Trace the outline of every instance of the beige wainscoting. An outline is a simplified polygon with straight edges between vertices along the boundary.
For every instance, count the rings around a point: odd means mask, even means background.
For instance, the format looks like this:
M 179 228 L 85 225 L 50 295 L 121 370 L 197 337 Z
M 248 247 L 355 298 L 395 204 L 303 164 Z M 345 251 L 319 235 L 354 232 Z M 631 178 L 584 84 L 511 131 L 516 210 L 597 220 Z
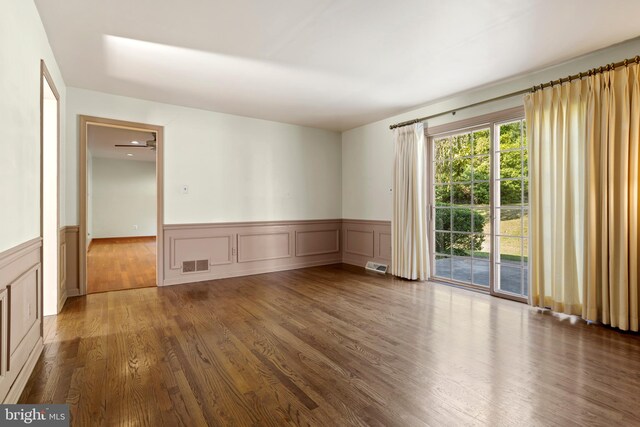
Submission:
M 41 238 L 36 238 L 1 253 L 0 254 L 0 402 L 9 403 L 16 403 L 24 387 L 43 348 L 42 333 L 42 279 L 41 256 L 42 242 Z
M 342 221 L 343 249 L 343 254 L 342 261 L 345 263 L 359 266 L 363 266 L 369 261 L 373 261 L 384 264 L 390 264 L 391 258 L 391 225 L 390 221 L 376 221 L 366 220 L 346 219 Z
M 342 262 L 341 239 L 340 240 L 342 220 L 253 222 L 173 225 L 164 225 L 165 253 L 164 285 L 168 285 L 286 270 Z M 200 267 L 193 267 L 194 263 Z
M 348 219 L 320 220 L 217 223 L 164 225 L 164 280 L 159 280 L 160 284 L 168 285 L 263 273 L 344 262 L 363 267 L 369 260 L 389 265 L 391 258 L 391 221 L 379 221 Z M 64 226 L 65 280 L 66 293 L 69 297 L 80 295 L 78 267 L 78 244 L 79 230 L 77 226 Z
M 64 273 L 65 298 L 80 295 L 79 278 L 79 226 L 66 226 L 61 228 L 60 238 L 61 242 L 64 241 L 64 253 L 61 249 L 60 258 L 65 258 Z
M 59 248 L 58 252 L 59 256 L 58 276 L 58 312 L 60 312 L 66 302 L 68 294 L 66 285 L 67 271 L 67 249 L 65 228 L 63 227 L 59 229 L 59 234 L 58 238 Z

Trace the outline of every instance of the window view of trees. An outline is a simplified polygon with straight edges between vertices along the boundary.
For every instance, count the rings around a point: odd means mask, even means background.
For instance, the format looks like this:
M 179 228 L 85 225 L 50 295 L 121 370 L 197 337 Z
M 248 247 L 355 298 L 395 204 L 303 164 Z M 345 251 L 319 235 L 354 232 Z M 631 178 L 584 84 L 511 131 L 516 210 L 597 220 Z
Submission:
M 521 178 L 528 176 L 528 158 L 526 149 L 521 150 L 521 132 L 526 134 L 526 126 L 524 122 L 519 121 L 506 124 L 500 126 L 500 177 L 501 181 L 500 190 L 500 201 L 502 206 L 509 205 L 520 205 L 523 200 L 523 195 L 528 197 L 528 189 L 525 188 L 525 194 L 522 193 L 523 189 L 522 185 Z M 523 128 L 521 131 L 521 124 Z
M 489 129 L 435 140 L 435 168 L 436 230 L 463 232 L 464 233 L 483 232 L 488 219 L 488 210 L 490 202 L 490 189 L 489 185 L 490 171 L 490 140 Z M 472 235 L 455 235 L 448 238 L 443 234 L 439 234 L 440 245 L 436 241 L 436 247 L 443 249 L 441 253 L 449 254 L 452 247 L 454 255 L 470 255 L 472 249 L 481 247 L 486 238 L 484 234 Z M 484 209 L 474 211 L 469 206 L 473 204 Z
M 436 252 L 436 276 L 489 286 L 489 265 L 491 230 L 490 214 L 491 192 L 491 157 L 498 163 L 495 168 L 495 204 L 498 221 L 495 232 L 498 269 L 501 279 L 500 288 L 520 295 L 526 291 L 527 234 L 528 228 L 528 153 L 526 147 L 526 126 L 523 119 L 496 126 L 497 137 L 495 152 L 491 151 L 491 133 L 489 128 L 434 139 L 435 248 Z
M 489 286 L 488 246 L 490 237 L 489 211 L 490 205 L 490 164 L 491 145 L 489 128 L 442 138 L 434 140 L 435 157 L 434 162 L 435 225 L 436 276 Z

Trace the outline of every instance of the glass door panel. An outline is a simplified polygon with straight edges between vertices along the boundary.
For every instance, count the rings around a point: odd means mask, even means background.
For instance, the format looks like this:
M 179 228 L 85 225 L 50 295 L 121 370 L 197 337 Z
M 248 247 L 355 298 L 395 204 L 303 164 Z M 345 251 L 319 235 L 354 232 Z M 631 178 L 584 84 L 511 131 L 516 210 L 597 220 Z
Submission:
M 524 119 L 496 125 L 496 132 L 499 139 L 496 148 L 494 159 L 496 180 L 494 184 L 495 210 L 494 220 L 495 242 L 495 276 L 494 292 L 522 298 L 528 296 L 528 154 L 526 144 L 526 129 Z
M 488 288 L 490 283 L 490 249 L 491 239 L 490 204 L 490 128 L 476 130 L 434 139 L 433 183 L 433 238 L 435 251 L 433 276 L 465 284 L 481 286 Z

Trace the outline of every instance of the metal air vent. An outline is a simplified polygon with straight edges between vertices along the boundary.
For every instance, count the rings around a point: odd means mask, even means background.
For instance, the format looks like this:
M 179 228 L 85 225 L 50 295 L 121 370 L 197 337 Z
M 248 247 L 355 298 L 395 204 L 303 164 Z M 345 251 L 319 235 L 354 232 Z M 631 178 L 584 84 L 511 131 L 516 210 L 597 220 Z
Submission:
M 198 272 L 209 271 L 209 259 L 201 259 L 203 260 L 183 261 L 182 264 L 182 273 L 194 273 Z

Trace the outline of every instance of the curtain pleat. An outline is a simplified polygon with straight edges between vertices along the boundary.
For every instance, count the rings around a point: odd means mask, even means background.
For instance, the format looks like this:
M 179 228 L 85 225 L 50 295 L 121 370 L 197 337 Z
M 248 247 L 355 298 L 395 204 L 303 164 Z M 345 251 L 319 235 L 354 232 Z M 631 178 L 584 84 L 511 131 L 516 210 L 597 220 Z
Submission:
M 638 182 L 640 174 L 640 80 L 638 64 L 630 65 L 536 92 L 525 97 L 525 107 L 529 132 L 531 188 L 531 265 L 532 271 L 531 304 L 570 314 L 578 314 L 588 320 L 597 321 L 625 330 L 637 331 L 640 301 L 639 278 L 640 249 L 638 241 L 640 188 Z
M 392 274 L 412 280 L 427 280 L 429 273 L 427 202 L 427 176 L 430 169 L 427 160 L 427 152 L 423 124 L 417 124 L 394 129 L 394 166 L 393 189 L 392 244 L 392 259 L 391 270 Z

